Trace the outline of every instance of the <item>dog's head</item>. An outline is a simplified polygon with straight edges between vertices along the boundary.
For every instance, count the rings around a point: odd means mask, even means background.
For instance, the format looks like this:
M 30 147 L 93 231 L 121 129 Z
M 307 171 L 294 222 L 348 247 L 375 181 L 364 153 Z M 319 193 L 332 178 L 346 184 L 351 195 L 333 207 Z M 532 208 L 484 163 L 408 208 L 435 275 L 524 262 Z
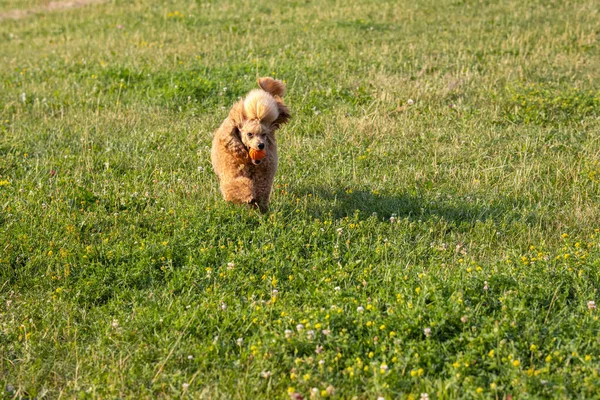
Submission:
M 237 102 L 230 112 L 230 118 L 236 127 L 234 134 L 238 135 L 238 138 L 247 149 L 264 150 L 269 154 L 269 146 L 274 145 L 274 133 L 282 124 L 287 123 L 290 118 L 290 114 L 281 97 L 284 93 L 285 89 L 285 83 L 271 78 L 260 78 L 258 82 L 262 89 L 256 89 L 251 91 L 244 99 Z M 254 160 L 253 164 L 259 164 L 260 160 Z

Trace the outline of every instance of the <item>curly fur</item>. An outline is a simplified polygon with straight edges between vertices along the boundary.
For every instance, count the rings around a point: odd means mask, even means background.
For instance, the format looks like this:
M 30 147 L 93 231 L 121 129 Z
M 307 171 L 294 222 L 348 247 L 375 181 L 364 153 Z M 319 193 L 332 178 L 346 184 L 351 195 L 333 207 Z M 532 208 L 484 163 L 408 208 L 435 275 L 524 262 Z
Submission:
M 290 114 L 282 99 L 285 89 L 285 83 L 268 77 L 258 79 L 258 83 L 261 89 L 254 89 L 243 99 L 235 103 L 230 111 L 228 116 L 214 134 L 211 152 L 211 159 L 214 170 L 219 180 L 221 193 L 226 201 L 257 206 L 263 212 L 267 211 L 272 186 L 278 163 L 277 146 L 275 131 L 290 119 Z M 266 150 L 266 157 L 260 161 L 251 161 L 248 152 L 250 148 Z

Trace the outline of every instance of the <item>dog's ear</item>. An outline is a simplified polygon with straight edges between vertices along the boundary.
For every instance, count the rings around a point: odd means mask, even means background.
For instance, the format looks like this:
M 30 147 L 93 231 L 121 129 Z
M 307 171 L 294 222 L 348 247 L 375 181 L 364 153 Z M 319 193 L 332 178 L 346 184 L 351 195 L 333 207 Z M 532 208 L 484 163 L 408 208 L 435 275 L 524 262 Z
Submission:
M 220 138 L 221 141 L 231 154 L 241 159 L 249 157 L 248 156 L 247 150 L 242 141 L 240 130 L 245 120 L 245 115 L 244 111 L 243 100 L 236 102 L 230 111 L 228 120 L 224 124 L 225 126 L 219 132 L 221 133 Z
M 278 116 L 272 124 L 276 130 L 277 129 L 281 126 L 280 125 L 287 123 L 291 117 L 291 115 L 287 107 L 280 98 L 276 98 L 276 99 L 278 110 L 279 115 Z
M 239 101 L 235 103 L 229 113 L 229 117 L 233 124 L 236 128 L 240 128 L 245 120 L 246 118 L 244 108 L 244 102 L 243 100 L 239 100 Z
M 274 79 L 270 77 L 263 77 L 258 79 L 258 85 L 264 90 L 274 96 L 281 97 L 285 94 L 286 85 L 282 81 Z

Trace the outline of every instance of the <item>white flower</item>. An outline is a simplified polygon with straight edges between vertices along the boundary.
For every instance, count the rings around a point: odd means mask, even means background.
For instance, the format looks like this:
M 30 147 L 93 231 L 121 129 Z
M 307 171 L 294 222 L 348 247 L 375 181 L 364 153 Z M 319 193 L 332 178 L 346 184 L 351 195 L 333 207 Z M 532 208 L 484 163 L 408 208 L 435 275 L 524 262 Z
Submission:
M 335 292 L 336 291 L 340 291 L 341 290 L 339 286 L 335 286 L 337 287 L 334 287 Z
M 227 265 L 227 269 L 230 270 L 231 270 L 235 267 L 235 263 L 233 262 L 229 262 Z
M 328 336 L 331 332 L 331 331 L 327 329 L 323 329 L 325 330 L 322 330 L 322 334 L 326 336 Z
M 429 398 L 428 394 L 426 393 L 421 393 L 421 395 L 420 399 L 423 400 L 428 400 Z
M 325 359 L 324 361 L 323 359 L 319 361 L 319 363 L 320 365 L 324 365 L 325 363 Z
M 414 100 L 409 98 L 407 101 L 407 103 L 410 107 L 411 106 L 415 104 L 415 101 Z
M 26 93 L 22 92 L 24 93 L 21 93 L 20 98 L 23 103 L 27 102 L 26 101 Z
M 270 371 L 262 371 L 260 375 L 261 377 L 266 379 L 268 378 L 272 375 Z
M 323 350 L 323 346 L 319 345 L 317 345 L 315 351 L 316 354 L 318 354 L 322 353 Z
M 182 389 L 185 390 L 187 390 L 189 388 L 189 384 L 187 383 L 183 383 L 182 385 Z
M 343 231 L 343 228 L 337 228 L 337 230 L 336 230 L 339 236 L 340 235 L 341 235 Z
M 424 333 L 426 337 L 429 337 L 431 334 L 431 328 L 427 327 L 425 328 L 424 329 Z
M 383 364 L 380 366 L 380 370 L 385 373 L 386 372 L 390 369 L 389 368 L 387 364 Z
M 275 296 L 278 294 L 278 290 L 277 289 L 273 289 L 272 293 L 274 297 Z
M 238 346 L 241 346 L 243 343 L 243 338 L 238 338 L 236 342 Z
M 226 303 L 222 302 L 221 301 L 221 306 L 220 306 L 222 310 L 227 310 L 227 306 Z
M 315 331 L 313 330 L 309 330 L 308 332 L 307 330 L 307 336 L 310 338 L 308 339 L 313 339 L 315 336 Z
M 357 312 L 364 312 L 364 308 L 362 306 L 358 306 L 357 308 Z
M 292 331 L 290 330 L 285 330 L 285 337 L 287 338 L 291 337 L 292 333 Z
M 484 288 L 482 288 L 486 291 L 489 290 L 488 282 L 486 281 L 484 281 Z
M 376 399 L 379 400 L 385 400 L 385 398 L 381 396 L 380 396 Z
M 194 358 L 193 355 L 188 355 L 187 359 L 188 357 L 188 360 L 192 360 Z
M 303 330 L 304 329 L 304 325 L 302 324 L 298 324 L 296 327 L 297 331 L 299 332 Z
M 117 328 L 119 327 L 119 321 L 117 319 L 113 319 L 112 323 L 112 327 L 116 329 Z
M 468 319 L 467 316 L 462 316 L 460 320 L 461 320 L 462 323 L 467 323 Z
M 588 301 L 587 305 L 589 310 L 593 310 L 596 309 L 596 305 L 595 301 Z

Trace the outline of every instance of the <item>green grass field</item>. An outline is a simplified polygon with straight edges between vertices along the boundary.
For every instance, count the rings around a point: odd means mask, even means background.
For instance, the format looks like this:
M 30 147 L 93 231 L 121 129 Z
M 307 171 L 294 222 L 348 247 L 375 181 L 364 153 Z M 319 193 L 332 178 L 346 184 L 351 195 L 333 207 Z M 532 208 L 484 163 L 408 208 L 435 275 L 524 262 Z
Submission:
M 595 0 L 535 1 L 454 0 L 378 1 L 114 1 L 77 8 L 42 12 L 49 2 L 34 0 L 0 1 L 0 398 L 39 398 L 362 399 L 457 399 L 600 398 L 600 312 L 592 302 L 600 302 L 600 10 Z M 255 87 L 257 75 L 285 79 L 293 121 L 279 132 L 280 164 L 269 214 L 223 203 L 209 162 L 211 135 L 236 99 Z M 38 9 L 14 19 L 14 10 Z

